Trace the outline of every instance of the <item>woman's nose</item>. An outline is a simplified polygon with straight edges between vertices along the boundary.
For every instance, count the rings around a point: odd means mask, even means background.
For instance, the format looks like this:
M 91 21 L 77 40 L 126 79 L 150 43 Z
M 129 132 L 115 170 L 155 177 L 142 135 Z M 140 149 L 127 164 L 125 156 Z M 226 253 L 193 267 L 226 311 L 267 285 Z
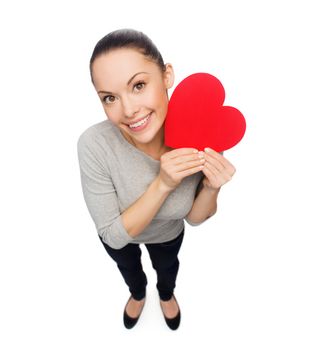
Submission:
M 122 102 L 123 110 L 126 117 L 132 117 L 136 115 L 134 114 L 137 114 L 139 110 L 138 106 L 134 103 L 135 102 L 127 98 L 125 99 L 123 99 Z

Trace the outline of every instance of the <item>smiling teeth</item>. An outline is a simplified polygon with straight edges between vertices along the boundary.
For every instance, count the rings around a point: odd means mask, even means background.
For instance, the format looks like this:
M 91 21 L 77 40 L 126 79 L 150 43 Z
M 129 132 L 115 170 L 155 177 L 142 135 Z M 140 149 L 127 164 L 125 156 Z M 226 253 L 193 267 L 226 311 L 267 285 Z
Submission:
M 150 116 L 149 114 L 147 117 L 146 117 L 142 120 L 134 124 L 129 125 L 130 128 L 135 128 L 146 123 Z

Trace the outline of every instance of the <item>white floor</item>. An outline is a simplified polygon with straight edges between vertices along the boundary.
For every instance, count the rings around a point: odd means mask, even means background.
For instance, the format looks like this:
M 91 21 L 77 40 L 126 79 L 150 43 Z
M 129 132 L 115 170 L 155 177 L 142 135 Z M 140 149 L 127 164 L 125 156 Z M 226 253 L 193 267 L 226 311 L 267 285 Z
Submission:
M 13 260 L 8 273 L 4 269 L 4 278 L 11 282 L 2 289 L 2 340 L 6 350 L 27 348 L 52 350 L 61 349 L 105 349 L 109 348 L 152 349 L 174 349 L 182 347 L 204 349 L 279 349 L 318 349 L 318 278 L 314 248 L 308 247 L 308 255 L 304 254 L 305 243 L 298 243 L 292 235 L 290 241 L 283 242 L 278 233 L 275 245 L 274 234 L 265 234 L 262 228 L 254 240 L 252 232 L 237 232 L 229 230 L 231 224 L 226 221 L 222 212 L 213 221 L 195 228 L 186 225 L 186 237 L 180 253 L 181 264 L 175 293 L 181 308 L 182 318 L 180 329 L 172 332 L 166 325 L 160 309 L 155 276 L 146 249 L 142 245 L 142 260 L 148 279 L 147 300 L 138 324 L 131 330 L 125 329 L 122 322 L 123 308 L 129 296 L 128 290 L 113 262 L 107 255 L 98 237 L 83 234 L 92 231 L 90 220 L 85 221 L 89 227 L 83 227 L 77 241 L 66 235 L 64 240 L 53 240 L 47 251 L 43 248 L 49 237 L 37 237 L 37 243 L 40 248 L 31 255 L 24 249 L 23 239 L 16 240 L 15 255 L 23 257 L 19 262 Z M 199 250 L 199 237 L 207 241 Z

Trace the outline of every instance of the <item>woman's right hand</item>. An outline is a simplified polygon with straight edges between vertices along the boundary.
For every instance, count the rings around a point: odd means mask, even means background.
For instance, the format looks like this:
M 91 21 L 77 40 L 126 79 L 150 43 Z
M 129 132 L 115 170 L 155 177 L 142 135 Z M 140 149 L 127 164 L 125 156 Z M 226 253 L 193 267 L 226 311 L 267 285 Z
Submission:
M 159 182 L 161 187 L 168 191 L 173 191 L 182 181 L 186 177 L 196 173 L 202 170 L 205 159 L 199 156 L 203 154 L 197 150 L 193 148 L 178 148 L 163 154 L 160 159 L 160 171 L 158 177 Z

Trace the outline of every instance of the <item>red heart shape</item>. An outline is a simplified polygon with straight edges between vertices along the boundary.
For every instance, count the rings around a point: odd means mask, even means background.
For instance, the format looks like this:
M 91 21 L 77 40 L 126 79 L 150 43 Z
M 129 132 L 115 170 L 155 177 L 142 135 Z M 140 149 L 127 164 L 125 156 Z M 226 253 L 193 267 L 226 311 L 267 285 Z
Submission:
M 209 147 L 219 152 L 229 149 L 237 144 L 243 138 L 246 128 L 245 118 L 238 109 L 228 106 L 223 106 L 225 98 L 225 91 L 220 81 L 215 77 L 207 73 L 196 73 L 187 77 L 178 84 L 172 95 L 168 105 L 168 110 L 164 126 L 165 144 L 170 147 L 175 148 L 191 147 L 203 151 L 205 147 Z

